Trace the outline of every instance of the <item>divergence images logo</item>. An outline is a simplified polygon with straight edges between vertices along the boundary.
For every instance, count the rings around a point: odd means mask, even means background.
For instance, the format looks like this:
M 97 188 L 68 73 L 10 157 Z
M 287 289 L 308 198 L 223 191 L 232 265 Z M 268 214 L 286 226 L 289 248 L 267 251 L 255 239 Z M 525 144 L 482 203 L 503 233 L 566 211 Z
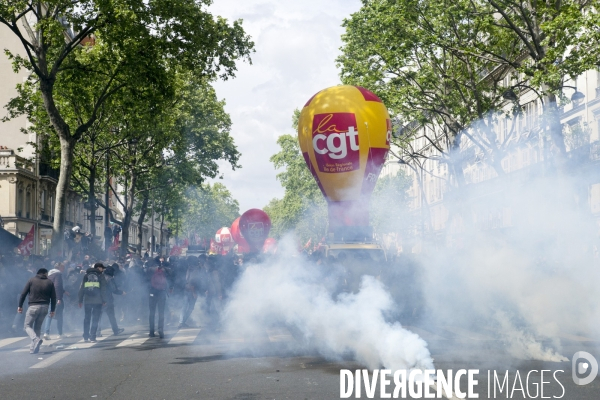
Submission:
M 353 171 L 360 168 L 359 138 L 355 114 L 351 113 L 329 113 L 327 114 L 315 114 L 313 121 L 312 143 L 316 159 L 320 172 L 339 173 Z
M 580 351 L 575 353 L 572 359 L 572 377 L 575 384 L 580 385 L 586 385 L 590 383 L 594 380 L 598 373 L 598 363 L 596 359 L 589 353 L 582 351 Z M 586 377 L 579 377 L 585 375 L 586 373 L 590 374 Z

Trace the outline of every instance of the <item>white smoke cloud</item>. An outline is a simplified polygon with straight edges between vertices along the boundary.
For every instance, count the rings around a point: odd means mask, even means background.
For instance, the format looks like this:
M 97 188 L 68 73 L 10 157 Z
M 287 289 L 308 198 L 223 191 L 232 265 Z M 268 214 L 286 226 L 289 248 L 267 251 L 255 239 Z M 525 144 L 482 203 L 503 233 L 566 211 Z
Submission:
M 230 300 L 225 308 L 223 320 L 225 335 L 249 338 L 257 338 L 267 329 L 280 326 L 288 326 L 292 332 L 299 332 L 295 345 L 305 351 L 318 351 L 321 355 L 333 359 L 339 359 L 350 353 L 359 362 L 370 368 L 386 367 L 392 369 L 433 368 L 433 362 L 425 341 L 416 334 L 406 330 L 398 322 L 387 322 L 385 315 L 394 308 L 394 302 L 381 282 L 370 276 L 363 277 L 358 293 L 337 293 L 337 284 L 340 271 L 322 268 L 293 255 L 296 251 L 294 242 L 288 237 L 279 245 L 279 256 L 264 263 L 247 267 L 230 293 Z

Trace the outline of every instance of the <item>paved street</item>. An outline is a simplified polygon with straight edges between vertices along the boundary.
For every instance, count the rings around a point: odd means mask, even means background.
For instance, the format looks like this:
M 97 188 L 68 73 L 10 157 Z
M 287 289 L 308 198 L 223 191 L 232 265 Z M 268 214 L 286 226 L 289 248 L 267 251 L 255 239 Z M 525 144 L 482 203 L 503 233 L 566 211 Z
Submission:
M 2 399 L 291 399 L 338 399 L 340 391 L 340 369 L 354 370 L 361 367 L 349 359 L 333 361 L 324 359 L 316 354 L 302 354 L 288 350 L 295 339 L 286 328 L 267 330 L 261 338 L 226 337 L 209 329 L 187 329 L 167 331 L 165 339 L 150 338 L 140 325 L 137 330 L 129 328 L 124 335 L 101 337 L 97 343 L 85 343 L 75 334 L 60 340 L 47 341 L 37 355 L 28 354 L 27 337 L 0 339 L 0 391 Z M 513 386 L 515 371 L 519 369 L 524 386 L 526 373 L 532 370 L 564 370 L 556 375 L 565 389 L 564 400 L 597 399 L 600 392 L 600 379 L 580 388 L 572 383 L 570 362 L 552 363 L 511 359 L 504 355 L 499 344 L 487 338 L 484 333 L 462 330 L 457 327 L 438 328 L 433 332 L 411 327 L 428 341 L 437 369 L 480 369 L 478 387 L 479 398 L 487 398 L 487 369 L 495 369 L 499 375 L 510 369 L 509 386 Z M 599 342 L 587 338 L 564 335 L 563 342 L 563 354 L 570 358 L 575 351 L 584 350 L 597 354 Z M 553 382 L 545 385 L 544 397 L 560 396 L 563 392 L 548 373 L 543 380 Z M 533 381 L 539 382 L 539 376 L 534 373 L 529 383 L 532 397 L 534 393 Z M 516 391 L 512 398 L 529 398 Z M 507 398 L 506 394 L 499 394 L 494 398 Z M 367 398 L 363 390 L 362 398 Z M 482 353 L 481 348 L 489 349 Z

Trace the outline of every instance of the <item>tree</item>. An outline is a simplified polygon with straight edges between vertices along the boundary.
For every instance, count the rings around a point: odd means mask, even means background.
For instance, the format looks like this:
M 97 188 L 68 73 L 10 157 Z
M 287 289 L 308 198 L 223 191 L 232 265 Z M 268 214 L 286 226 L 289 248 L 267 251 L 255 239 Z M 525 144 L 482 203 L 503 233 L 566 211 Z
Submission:
M 185 193 L 184 197 L 185 207 L 184 211 L 185 215 L 181 222 L 181 227 L 185 236 L 191 239 L 194 235 L 206 239 L 212 238 L 220 227 L 229 227 L 236 218 L 240 216 L 238 201 L 234 199 L 228 189 L 222 183 L 214 183 L 213 185 L 205 184 L 189 188 Z
M 361 84 L 375 91 L 405 123 L 416 122 L 415 127 L 433 126 L 424 137 L 449 165 L 458 185 L 463 185 L 462 172 L 463 157 L 452 159 L 465 135 L 500 176 L 504 172 L 500 162 L 514 130 L 515 118 L 521 111 L 518 99 L 525 92 L 535 92 L 543 104 L 543 133 L 551 137 L 560 158 L 565 159 L 565 146 L 556 101 L 567 102 L 563 94 L 566 79 L 573 78 L 598 64 L 598 22 L 596 1 L 581 1 L 519 2 L 511 0 L 491 0 L 487 2 L 458 1 L 450 4 L 444 1 L 430 0 L 425 2 L 388 0 L 376 1 L 364 0 L 362 9 L 344 22 L 345 28 L 343 53 L 338 61 L 342 67 L 342 78 L 344 82 Z M 494 129 L 499 110 L 507 105 L 507 100 L 515 103 L 512 111 L 503 116 L 514 124 L 508 135 L 499 138 Z M 451 157 L 443 157 L 446 150 Z
M 311 238 L 317 242 L 326 234 L 327 220 L 327 206 L 322 194 L 309 170 L 306 165 L 300 149 L 297 135 L 284 134 L 279 137 L 277 142 L 281 150 L 270 158 L 276 169 L 284 169 L 276 175 L 285 190 L 284 197 L 280 199 L 273 199 L 264 209 L 270 217 L 273 223 L 272 234 L 278 238 L 287 232 L 294 231 L 300 240 L 304 242 Z M 300 111 L 296 109 L 292 117 L 292 128 L 297 129 L 298 119 Z
M 206 9 L 210 2 L 206 0 L 187 1 L 177 0 L 150 2 L 117 0 L 108 2 L 95 0 L 73 2 L 69 0 L 0 0 L 0 22 L 7 26 L 22 44 L 24 56 L 9 53 L 15 69 L 26 68 L 32 75 L 28 85 L 39 92 L 44 109 L 60 142 L 61 158 L 55 213 L 53 243 L 60 243 L 64 224 L 65 196 L 71 180 L 75 147 L 83 135 L 97 119 L 101 106 L 124 88 L 135 89 L 139 95 L 174 94 L 172 82 L 169 78 L 173 70 L 184 69 L 202 77 L 226 79 L 234 75 L 236 60 L 248 59 L 254 45 L 243 31 L 239 20 L 229 25 L 225 19 L 213 17 Z M 71 106 L 86 110 L 86 117 L 71 125 L 65 117 L 65 111 L 60 105 L 62 96 L 55 89 L 61 85 L 69 88 L 77 102 Z M 21 96 L 9 103 L 12 115 L 21 114 L 31 101 Z M 87 87 L 96 89 L 90 97 L 79 97 L 80 90 Z
M 402 130 L 401 134 L 396 136 L 396 143 L 402 149 L 401 160 L 418 168 L 420 158 L 434 158 L 448 165 L 457 185 L 464 186 L 463 167 L 467 160 L 459 155 L 465 135 L 500 176 L 504 174 L 501 161 L 510 137 L 498 138 L 493 129 L 505 100 L 502 95 L 505 89 L 500 86 L 506 70 L 497 70 L 494 62 L 465 50 L 484 40 L 509 59 L 520 55 L 513 39 L 495 36 L 496 29 L 490 22 L 492 15 L 481 16 L 472 12 L 471 2 L 465 1 L 454 2 L 450 5 L 443 1 L 429 0 L 424 2 L 385 0 L 381 1 L 364 1 L 362 9 L 343 22 L 345 28 L 343 54 L 338 58 L 343 83 L 362 85 L 376 92 L 396 117 L 396 131 Z M 423 138 L 429 151 L 420 151 L 410 148 L 410 143 L 417 135 Z

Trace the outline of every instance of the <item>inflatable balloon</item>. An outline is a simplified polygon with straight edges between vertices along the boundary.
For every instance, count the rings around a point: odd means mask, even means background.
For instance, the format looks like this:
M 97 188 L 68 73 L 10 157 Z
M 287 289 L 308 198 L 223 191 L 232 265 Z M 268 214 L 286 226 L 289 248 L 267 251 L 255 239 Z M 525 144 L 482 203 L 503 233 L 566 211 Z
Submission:
M 306 163 L 328 203 L 329 219 L 329 230 L 337 236 L 344 233 L 351 236 L 353 231 L 357 236 L 366 235 L 370 232 L 368 207 L 369 199 L 389 151 L 391 136 L 391 121 L 386 107 L 376 95 L 361 87 L 344 85 L 327 88 L 317 93 L 304 105 L 299 118 L 298 131 L 299 143 Z
M 253 252 L 258 252 L 261 250 L 266 238 L 267 238 L 270 230 L 271 224 L 269 216 L 263 211 L 259 209 L 250 209 L 240 216 L 239 226 L 240 230 Z
M 216 243 L 223 244 L 221 245 L 226 245 L 230 244 L 232 240 L 232 236 L 230 230 L 226 227 L 222 227 L 216 232 L 215 239 Z
M 267 238 L 264 243 L 262 250 L 263 253 L 274 254 L 277 252 L 277 246 L 278 244 L 276 239 L 272 238 Z
M 238 217 L 232 224 L 230 229 L 232 236 L 233 240 L 237 243 L 237 253 L 246 253 L 250 252 L 250 247 L 242 234 L 239 226 L 239 222 L 242 217 Z

